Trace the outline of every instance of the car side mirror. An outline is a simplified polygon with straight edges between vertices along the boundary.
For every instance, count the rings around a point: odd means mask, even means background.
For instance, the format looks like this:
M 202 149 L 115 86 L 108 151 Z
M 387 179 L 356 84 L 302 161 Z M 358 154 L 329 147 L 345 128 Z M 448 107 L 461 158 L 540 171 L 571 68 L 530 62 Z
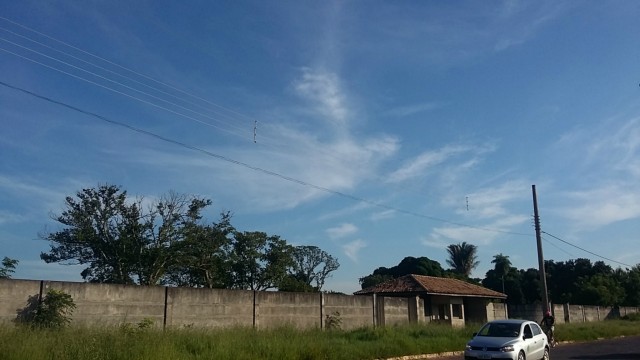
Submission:
M 473 332 L 472 336 L 475 337 L 477 334 L 477 332 Z
M 530 339 L 534 337 L 532 336 L 534 335 L 530 334 L 526 333 L 528 334 L 524 334 L 523 339 Z

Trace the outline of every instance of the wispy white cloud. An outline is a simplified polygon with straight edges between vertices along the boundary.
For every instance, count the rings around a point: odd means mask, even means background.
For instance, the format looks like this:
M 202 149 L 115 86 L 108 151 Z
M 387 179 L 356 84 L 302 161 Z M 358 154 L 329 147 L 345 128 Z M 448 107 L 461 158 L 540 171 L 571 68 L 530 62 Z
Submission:
M 523 201 L 531 197 L 530 189 L 532 185 L 522 180 L 511 180 L 493 187 L 487 187 L 474 192 L 468 193 L 467 198 L 468 210 L 458 210 L 459 214 L 471 213 L 474 217 L 486 219 L 498 217 L 510 214 L 512 212 L 511 205 L 515 202 Z M 448 199 L 449 203 L 453 203 L 452 199 Z
M 396 117 L 405 117 L 413 115 L 424 112 L 430 111 L 438 108 L 442 106 L 441 104 L 434 102 L 426 102 L 424 103 L 414 104 L 397 107 L 386 111 L 385 114 L 389 116 Z
M 402 166 L 393 172 L 387 177 L 387 181 L 391 183 L 397 183 L 425 175 L 432 171 L 436 167 L 447 162 L 448 167 L 445 172 L 440 172 L 441 176 L 455 177 L 452 171 L 456 168 L 456 173 L 460 171 L 465 171 L 477 164 L 480 156 L 496 149 L 493 145 L 474 146 L 466 145 L 447 145 L 439 149 L 426 151 L 419 155 L 406 161 Z M 462 154 L 469 155 L 463 158 Z M 454 165 L 453 159 L 456 160 Z
M 358 262 L 358 256 L 360 251 L 367 246 L 366 242 L 360 239 L 358 239 L 343 245 L 342 247 L 345 254 L 348 258 L 355 262 Z
M 522 44 L 535 37 L 535 34 L 547 23 L 559 17 L 566 9 L 566 5 L 556 1 L 548 2 L 539 2 L 533 3 L 517 0 L 508 0 L 503 2 L 503 6 L 497 10 L 496 23 L 498 27 L 508 27 L 509 31 L 499 32 L 498 39 L 493 48 L 497 51 L 502 51 L 510 47 Z
M 341 126 L 345 125 L 350 112 L 346 103 L 347 101 L 340 83 L 338 76 L 334 73 L 317 69 L 304 68 L 302 71 L 302 76 L 294 81 L 293 85 L 298 94 L 304 97 L 312 102 L 315 109 L 326 116 L 331 120 Z
M 466 242 L 476 245 L 490 245 L 497 239 L 505 235 L 504 232 L 510 232 L 512 227 L 529 221 L 529 217 L 525 215 L 514 215 L 510 216 L 505 216 L 483 225 L 475 227 L 461 226 L 446 226 L 434 228 L 431 233 L 421 241 L 426 246 L 438 248 L 444 248 L 451 243 Z
M 354 225 L 350 223 L 344 223 L 339 226 L 327 229 L 326 231 L 330 238 L 333 239 L 337 239 L 346 237 L 355 233 L 358 231 L 358 228 Z
M 625 121 L 616 116 L 592 128 L 581 128 L 563 135 L 556 144 L 557 151 L 566 151 L 570 148 L 573 153 L 578 153 L 581 161 L 576 161 L 571 171 L 580 177 L 589 176 L 592 180 L 580 189 L 558 194 L 564 201 L 562 205 L 556 207 L 552 212 L 569 220 L 576 231 L 594 230 L 621 221 L 640 218 L 640 118 L 635 117 Z
M 581 191 L 576 191 L 565 194 L 570 205 L 560 207 L 557 211 L 563 216 L 569 219 L 576 230 L 585 231 L 592 230 L 617 222 L 631 219 L 640 218 L 640 186 L 630 190 L 629 186 L 610 184 L 608 186 Z
M 396 216 L 397 212 L 396 210 L 383 210 L 385 211 L 377 212 L 373 213 L 370 218 L 371 221 L 379 221 L 381 220 L 394 218 Z

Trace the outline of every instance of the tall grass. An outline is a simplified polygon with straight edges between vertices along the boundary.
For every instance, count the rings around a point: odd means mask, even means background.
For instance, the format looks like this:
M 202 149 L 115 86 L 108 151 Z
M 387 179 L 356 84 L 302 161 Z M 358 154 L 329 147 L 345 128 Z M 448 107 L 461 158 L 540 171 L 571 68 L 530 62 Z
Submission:
M 69 328 L 58 330 L 34 329 L 29 327 L 6 325 L 0 327 L 0 359 L 7 360 L 155 360 L 237 359 L 312 360 L 331 359 L 360 360 L 385 358 L 397 356 L 462 350 L 473 332 L 479 328 L 475 325 L 457 329 L 444 325 L 422 325 L 376 328 L 364 328 L 348 331 L 297 330 L 292 328 L 282 328 L 258 331 L 248 328 L 220 329 L 174 329 L 165 331 L 147 328 L 124 327 L 116 328 Z M 579 324 L 559 324 L 555 330 L 561 340 L 589 340 L 620 335 L 640 335 L 639 322 L 617 320 L 603 322 Z

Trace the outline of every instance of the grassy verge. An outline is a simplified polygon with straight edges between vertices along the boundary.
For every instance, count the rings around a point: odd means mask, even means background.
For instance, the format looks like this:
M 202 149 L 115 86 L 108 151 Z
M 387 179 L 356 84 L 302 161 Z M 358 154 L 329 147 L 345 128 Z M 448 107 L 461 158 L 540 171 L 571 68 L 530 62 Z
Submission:
M 115 328 L 70 328 L 62 330 L 38 330 L 7 325 L 0 327 L 0 352 L 2 360 L 131 360 L 252 359 L 297 359 L 302 360 L 333 359 L 358 360 L 386 358 L 396 356 L 461 350 L 478 326 L 456 329 L 447 326 L 425 325 L 379 328 L 366 328 L 349 331 L 322 331 L 318 330 L 300 331 L 289 328 L 259 331 L 243 328 L 219 330 L 203 330 L 187 329 L 162 331 L 127 327 Z M 556 329 L 559 339 L 577 341 L 624 335 L 640 335 L 639 322 L 617 320 L 603 322 L 580 324 L 559 324 Z

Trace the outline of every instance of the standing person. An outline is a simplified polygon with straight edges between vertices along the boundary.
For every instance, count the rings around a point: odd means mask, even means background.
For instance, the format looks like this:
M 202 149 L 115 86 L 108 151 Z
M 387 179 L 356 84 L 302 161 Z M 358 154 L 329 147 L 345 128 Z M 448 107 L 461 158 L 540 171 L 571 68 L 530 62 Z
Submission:
M 554 328 L 555 319 L 554 317 L 549 310 L 547 310 L 540 323 L 541 326 L 547 335 L 548 337 L 549 342 L 553 348 L 554 345 L 555 347 Z

